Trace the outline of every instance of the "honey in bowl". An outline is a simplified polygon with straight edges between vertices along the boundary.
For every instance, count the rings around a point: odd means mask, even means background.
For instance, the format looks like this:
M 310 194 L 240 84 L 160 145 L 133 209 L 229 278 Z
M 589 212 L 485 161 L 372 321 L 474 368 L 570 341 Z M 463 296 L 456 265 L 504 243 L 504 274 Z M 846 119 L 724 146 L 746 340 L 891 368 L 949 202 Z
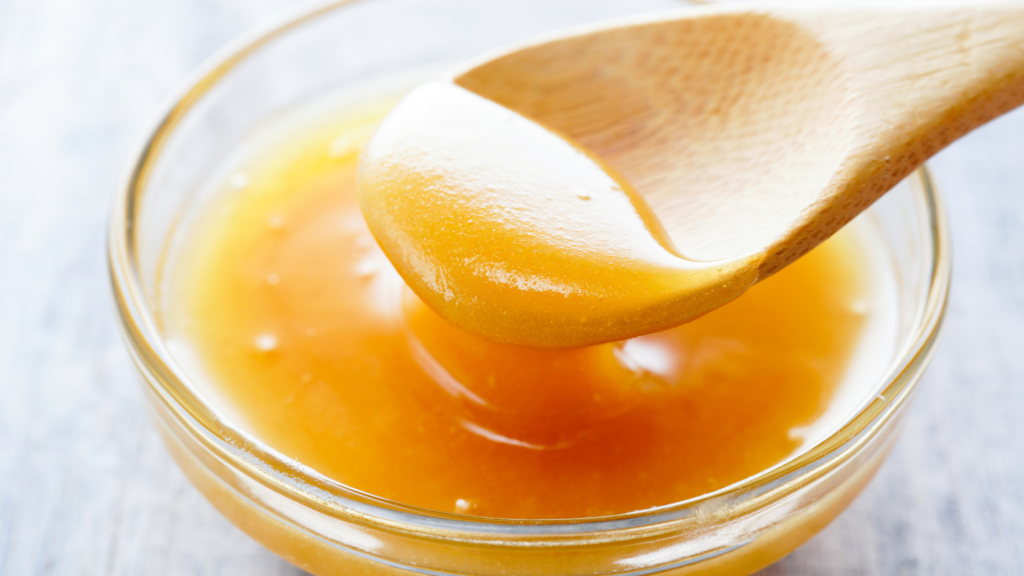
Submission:
M 543 350 L 498 343 L 448 325 L 406 288 L 370 234 L 356 200 L 358 151 L 395 99 L 370 99 L 365 104 L 312 105 L 257 131 L 211 180 L 209 197 L 182 226 L 164 271 L 161 324 L 174 354 L 222 411 L 270 447 L 350 487 L 402 503 L 440 511 L 499 518 L 580 518 L 626 513 L 678 502 L 720 489 L 786 461 L 840 425 L 878 376 L 894 337 L 895 287 L 884 251 L 874 242 L 869 220 L 858 220 L 805 257 L 726 306 L 688 324 L 626 341 L 570 350 Z

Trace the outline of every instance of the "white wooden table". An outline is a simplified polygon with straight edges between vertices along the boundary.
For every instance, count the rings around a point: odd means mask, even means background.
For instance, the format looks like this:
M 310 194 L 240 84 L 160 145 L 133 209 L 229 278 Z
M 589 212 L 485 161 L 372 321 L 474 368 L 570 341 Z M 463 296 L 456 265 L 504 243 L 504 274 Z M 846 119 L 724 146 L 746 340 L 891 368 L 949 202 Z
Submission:
M 204 501 L 172 463 L 143 412 L 139 388 L 115 327 L 105 271 L 104 248 L 106 216 L 114 183 L 130 149 L 159 104 L 193 67 L 230 38 L 297 2 L 289 0 L 0 0 L 0 575 L 288 575 L 301 573 L 236 530 Z M 988 126 L 939 155 L 932 167 L 947 197 L 955 244 L 955 281 L 944 338 L 896 450 L 867 491 L 837 521 L 806 546 L 764 573 L 772 575 L 893 575 L 1007 576 L 1024 574 L 1024 110 Z

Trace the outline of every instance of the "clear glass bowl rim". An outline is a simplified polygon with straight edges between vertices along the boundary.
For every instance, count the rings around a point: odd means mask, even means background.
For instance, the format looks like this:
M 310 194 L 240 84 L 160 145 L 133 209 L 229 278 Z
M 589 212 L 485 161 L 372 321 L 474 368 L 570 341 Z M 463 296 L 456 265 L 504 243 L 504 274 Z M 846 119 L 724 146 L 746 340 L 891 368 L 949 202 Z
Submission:
M 325 14 L 365 0 L 325 0 L 288 12 L 231 42 L 198 68 L 169 100 L 133 154 L 115 194 L 109 226 L 108 266 L 120 327 L 132 357 L 153 393 L 205 447 L 245 475 L 305 506 L 340 520 L 397 531 L 477 542 L 508 536 L 542 539 L 572 540 L 585 536 L 591 543 L 596 532 L 614 541 L 647 528 L 665 527 L 699 513 L 699 509 L 720 504 L 736 510 L 782 497 L 853 456 L 896 413 L 909 396 L 933 352 L 944 316 L 951 274 L 949 232 L 943 204 L 926 167 L 912 174 L 923 193 L 933 254 L 927 297 L 879 393 L 836 432 L 795 458 L 715 492 L 673 504 L 621 515 L 580 519 L 530 520 L 483 518 L 445 513 L 390 501 L 337 483 L 277 452 L 233 426 L 213 406 L 192 392 L 185 374 L 165 348 L 154 316 L 147 303 L 137 261 L 135 225 L 150 171 L 176 126 L 216 83 L 250 55 L 282 35 Z

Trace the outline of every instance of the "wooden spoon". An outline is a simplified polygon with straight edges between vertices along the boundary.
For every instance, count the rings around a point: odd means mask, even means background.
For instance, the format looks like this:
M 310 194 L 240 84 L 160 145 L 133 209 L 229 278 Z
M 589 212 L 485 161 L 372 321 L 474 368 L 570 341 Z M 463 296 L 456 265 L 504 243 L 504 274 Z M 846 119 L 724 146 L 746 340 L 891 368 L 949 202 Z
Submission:
M 372 230 L 412 287 L 430 305 L 455 323 L 506 342 L 551 347 L 577 346 L 622 339 L 687 321 L 731 300 L 756 281 L 767 278 L 826 239 L 938 151 L 976 127 L 1024 103 L 1024 5 L 926 8 L 846 8 L 748 4 L 690 9 L 653 18 L 622 21 L 565 34 L 491 55 L 453 74 L 448 81 L 542 125 L 578 144 L 638 191 L 667 232 L 668 240 L 655 238 L 705 272 L 707 282 L 680 282 L 675 294 L 646 290 L 643 278 L 619 292 L 581 289 L 579 305 L 551 305 L 535 288 L 513 303 L 484 286 L 452 297 L 430 293 L 389 235 L 381 197 L 363 192 L 363 206 Z M 528 218 L 515 224 L 525 239 L 535 233 Z M 592 316 L 592 321 L 572 322 L 572 315 Z M 595 295 L 613 295 L 618 307 Z M 634 202 L 641 216 L 647 208 Z

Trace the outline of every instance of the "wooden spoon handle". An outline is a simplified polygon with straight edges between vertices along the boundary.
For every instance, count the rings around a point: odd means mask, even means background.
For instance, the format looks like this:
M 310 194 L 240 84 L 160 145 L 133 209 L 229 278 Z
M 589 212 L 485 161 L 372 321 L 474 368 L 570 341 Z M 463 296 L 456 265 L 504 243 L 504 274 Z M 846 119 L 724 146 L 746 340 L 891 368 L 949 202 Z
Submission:
M 771 246 L 760 268 L 760 277 L 767 277 L 825 239 L 947 145 L 990 120 L 1024 104 L 1024 4 L 980 8 L 876 9 L 794 11 L 783 16 L 815 32 L 820 42 L 833 52 L 850 80 L 849 100 L 851 139 L 846 161 L 822 194 L 790 231 Z

